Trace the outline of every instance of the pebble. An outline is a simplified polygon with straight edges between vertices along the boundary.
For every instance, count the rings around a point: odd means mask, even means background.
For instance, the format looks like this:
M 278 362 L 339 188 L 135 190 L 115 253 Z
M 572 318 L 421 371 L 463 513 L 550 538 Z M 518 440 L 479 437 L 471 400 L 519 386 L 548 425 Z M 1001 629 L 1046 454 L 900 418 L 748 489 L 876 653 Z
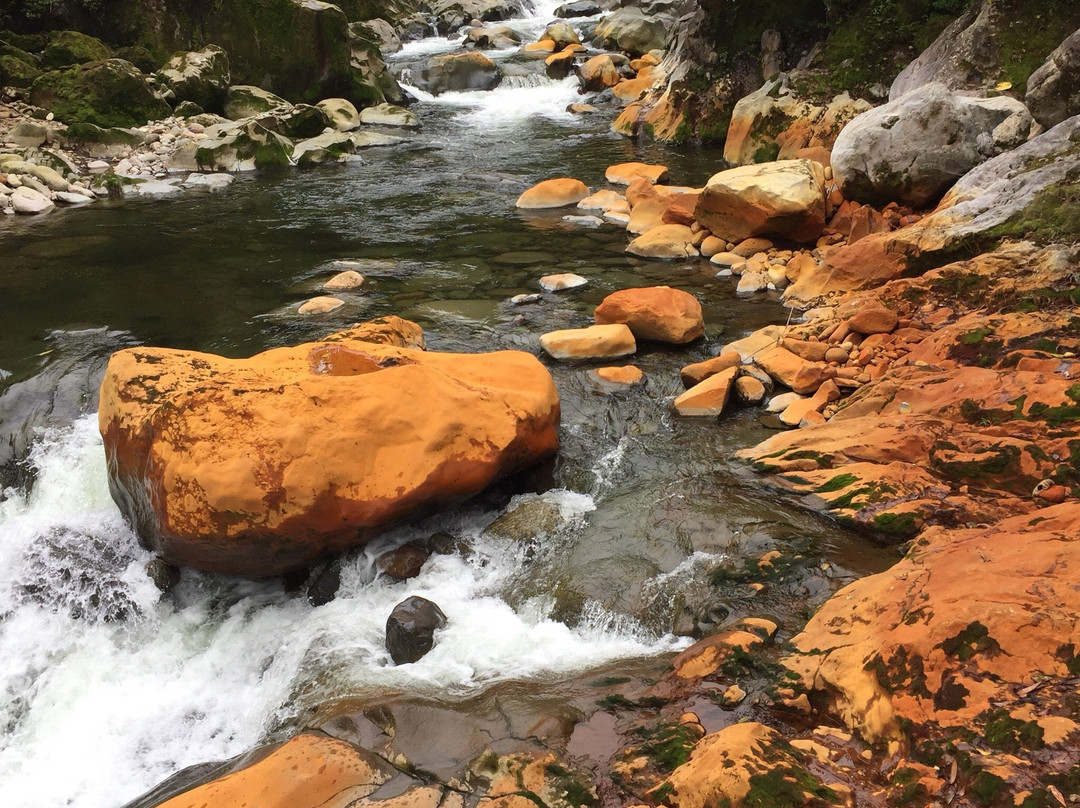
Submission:
M 510 298 L 510 303 L 517 306 L 522 305 L 536 303 L 542 300 L 542 295 L 535 293 L 528 294 L 519 294 Z

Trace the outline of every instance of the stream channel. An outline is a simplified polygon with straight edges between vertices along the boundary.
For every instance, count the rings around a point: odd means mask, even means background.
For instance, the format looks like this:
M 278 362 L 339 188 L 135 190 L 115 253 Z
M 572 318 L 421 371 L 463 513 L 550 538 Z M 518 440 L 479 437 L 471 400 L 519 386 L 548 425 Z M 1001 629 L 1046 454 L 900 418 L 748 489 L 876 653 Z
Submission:
M 614 107 L 589 115 L 570 115 L 566 105 L 581 100 L 575 78 L 554 82 L 542 76 L 513 78 L 492 92 L 423 96 L 415 106 L 423 128 L 396 147 L 366 150 L 360 160 L 309 170 L 241 176 L 221 194 L 191 191 L 163 200 L 107 201 L 30 220 L 10 217 L 0 223 L 0 429 L 8 456 L 29 439 L 29 453 L 0 500 L 0 805 L 118 808 L 188 766 L 227 759 L 312 726 L 376 746 L 392 723 L 395 748 L 429 771 L 449 778 L 481 750 L 532 735 L 588 756 L 606 753 L 602 736 L 574 729 L 596 709 L 595 681 L 658 677 L 674 651 L 737 615 L 772 614 L 788 637 L 828 594 L 854 577 L 883 569 L 897 556 L 761 487 L 731 460 L 732 453 L 769 435 L 751 409 L 715 419 L 678 419 L 671 411 L 681 366 L 714 355 L 723 343 L 787 316 L 775 297 L 739 298 L 706 260 L 655 262 L 625 256 L 626 233 L 615 225 L 587 227 L 562 221 L 571 210 L 520 213 L 513 204 L 521 190 L 549 176 L 573 176 L 598 189 L 608 164 L 634 160 L 670 165 L 672 184 L 699 185 L 723 165 L 719 151 L 680 151 L 617 137 L 608 130 Z M 554 463 L 452 510 L 391 533 L 343 559 L 341 588 L 331 602 L 315 607 L 280 580 L 239 580 L 184 571 L 179 584 L 164 597 L 143 571 L 150 559 L 110 500 L 93 402 L 105 360 L 117 347 L 148 344 L 242 356 L 323 336 L 359 321 L 393 313 L 420 323 L 435 351 L 538 350 L 540 333 L 590 324 L 592 307 L 613 290 L 658 283 L 686 289 L 702 300 L 706 337 L 683 350 L 644 345 L 634 359 L 648 383 L 613 393 L 596 389 L 584 363 L 547 362 L 562 398 L 562 448 Z M 383 625 L 394 604 L 415 593 L 436 601 L 450 618 L 433 651 L 416 664 L 393 667 L 383 644 Z M 809 559 L 803 572 L 755 597 L 745 586 L 720 587 L 713 573 L 774 548 Z M 417 577 L 402 583 L 374 573 L 379 553 L 436 532 L 454 537 L 461 550 L 431 557 Z M 367 282 L 330 315 L 303 318 L 295 312 L 344 261 L 356 261 Z M 538 499 L 558 518 L 525 542 L 484 531 L 504 511 Z M 513 307 L 511 295 L 538 292 L 538 278 L 554 272 L 579 272 L 589 286 Z M 390 64 L 456 48 L 457 40 L 432 39 L 408 45 Z M 547 5 L 513 24 L 531 42 L 552 17 Z

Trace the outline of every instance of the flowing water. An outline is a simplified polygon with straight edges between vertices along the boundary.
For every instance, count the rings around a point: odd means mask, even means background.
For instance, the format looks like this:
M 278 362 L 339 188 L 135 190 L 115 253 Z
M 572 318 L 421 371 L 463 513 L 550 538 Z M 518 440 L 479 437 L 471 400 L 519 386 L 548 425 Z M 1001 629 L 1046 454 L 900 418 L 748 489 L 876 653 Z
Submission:
M 796 595 L 818 601 L 845 579 L 881 568 L 889 556 L 813 515 L 790 508 L 739 475 L 730 455 L 768 435 L 750 411 L 717 421 L 675 419 L 669 401 L 679 392 L 678 367 L 711 355 L 724 341 L 786 316 L 773 298 L 742 299 L 703 262 L 649 262 L 624 256 L 626 234 L 615 226 L 584 227 L 561 220 L 568 211 L 521 213 L 512 206 L 520 190 L 547 176 L 575 176 L 598 188 L 608 164 L 629 160 L 667 163 L 673 184 L 699 184 L 720 165 L 720 154 L 638 145 L 609 133 L 610 113 L 573 117 L 564 108 L 579 99 L 575 82 L 519 77 L 490 93 L 423 96 L 416 107 L 424 128 L 399 147 L 364 152 L 361 160 L 311 171 L 241 177 L 223 194 L 192 192 L 162 201 L 105 202 L 36 219 L 0 221 L 0 369 L 0 432 L 15 449 L 29 441 L 29 454 L 0 505 L 0 805 L 119 807 L 185 766 L 232 756 L 299 728 L 325 704 L 407 698 L 454 706 L 505 687 L 557 700 L 562 681 L 660 658 L 690 641 L 671 632 L 687 614 L 704 626 L 716 610 L 784 612 L 783 602 L 756 606 L 725 601 L 709 581 L 717 565 L 769 549 L 809 548 L 826 564 Z M 277 581 L 245 581 L 185 572 L 177 589 L 163 598 L 143 570 L 149 558 L 110 501 L 94 411 L 94 390 L 108 352 L 129 344 L 152 344 L 243 355 L 324 335 L 357 321 L 391 313 L 421 322 L 432 350 L 537 349 L 543 331 L 588 323 L 592 306 L 614 289 L 661 283 L 687 289 L 702 299 L 707 339 L 683 351 L 646 347 L 634 360 L 648 375 L 646 386 L 611 394 L 594 389 L 583 366 L 549 363 L 563 402 L 562 449 L 555 465 L 521 482 L 509 508 L 538 499 L 558 514 L 557 527 L 525 544 L 484 531 L 508 507 L 506 490 L 390 534 L 344 560 L 341 589 L 331 602 L 315 608 Z M 434 650 L 416 664 L 393 667 L 383 646 L 383 623 L 393 604 L 415 593 L 438 602 L 450 619 Z M 470 546 L 470 552 L 432 556 L 418 577 L 403 584 L 374 574 L 373 559 L 382 551 L 440 531 Z M 331 315 L 304 319 L 294 311 L 339 265 L 354 260 L 368 281 Z M 583 274 L 590 286 L 517 308 L 507 298 L 537 289 L 538 277 L 563 270 Z M 396 63 L 454 48 L 454 41 L 428 40 L 407 46 Z M 514 25 L 535 35 L 551 13 L 545 7 Z

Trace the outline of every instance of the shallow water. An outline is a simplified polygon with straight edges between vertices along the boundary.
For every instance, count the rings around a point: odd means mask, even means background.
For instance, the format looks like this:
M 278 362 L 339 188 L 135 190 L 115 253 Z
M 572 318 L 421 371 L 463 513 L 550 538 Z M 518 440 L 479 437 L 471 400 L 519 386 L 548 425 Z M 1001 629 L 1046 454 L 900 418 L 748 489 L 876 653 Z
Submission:
M 720 563 L 774 548 L 810 548 L 830 571 L 789 605 L 796 614 L 850 576 L 878 569 L 892 556 L 825 521 L 785 505 L 741 476 L 729 456 L 767 435 L 751 411 L 716 420 L 679 420 L 670 413 L 681 365 L 707 357 L 725 341 L 787 315 L 773 298 L 742 299 L 702 261 L 650 262 L 625 256 L 626 234 L 614 226 L 586 228 L 561 221 L 569 211 L 522 213 L 512 206 L 521 189 L 548 176 L 575 176 L 598 188 L 607 164 L 629 160 L 667 163 L 673 184 L 700 184 L 720 165 L 720 153 L 635 144 L 609 133 L 610 112 L 581 118 L 564 112 L 578 97 L 574 82 L 518 81 L 490 93 L 426 98 L 415 106 L 424 128 L 399 147 L 365 151 L 359 161 L 317 170 L 243 176 L 222 194 L 193 191 L 169 200 L 105 202 L 32 220 L 1 220 L 0 368 L 6 373 L 0 418 L 8 428 L 46 397 L 55 428 L 39 436 L 29 462 L 37 476 L 33 488 L 10 489 L 0 507 L 0 805 L 116 807 L 193 762 L 227 758 L 296 729 L 327 703 L 361 704 L 404 697 L 452 705 L 510 685 L 557 701 L 561 681 L 670 652 L 688 642 L 671 634 L 683 610 L 785 613 L 784 603 L 737 604 L 709 582 Z M 135 343 L 205 350 L 236 356 L 321 336 L 357 321 L 392 313 L 421 322 L 432 350 L 537 349 L 543 331 L 589 323 L 592 307 L 613 289 L 659 283 L 689 289 L 704 303 L 706 339 L 682 351 L 647 347 L 633 360 L 649 377 L 646 386 L 610 395 L 595 390 L 581 365 L 549 363 L 563 403 L 562 449 L 553 467 L 521 484 L 515 504 L 539 497 L 560 509 L 560 527 L 524 545 L 483 532 L 507 503 L 493 495 L 393 533 L 346 559 L 338 597 L 318 609 L 285 591 L 282 581 L 238 581 L 186 572 L 177 591 L 162 599 L 142 570 L 148 559 L 109 499 L 91 384 L 110 350 Z M 435 599 L 450 618 L 435 650 L 414 666 L 392 667 L 382 646 L 382 625 L 393 604 L 414 593 Z M 419 577 L 404 584 L 373 577 L 372 560 L 380 551 L 441 530 L 471 543 L 472 555 L 432 556 Z M 294 309 L 338 269 L 336 261 L 356 261 L 368 282 L 332 315 L 304 319 Z M 517 308 L 506 302 L 513 294 L 538 291 L 539 276 L 564 270 L 585 275 L 589 286 Z M 399 59 L 445 47 L 430 40 Z M 542 13 L 519 24 L 535 32 L 546 18 Z

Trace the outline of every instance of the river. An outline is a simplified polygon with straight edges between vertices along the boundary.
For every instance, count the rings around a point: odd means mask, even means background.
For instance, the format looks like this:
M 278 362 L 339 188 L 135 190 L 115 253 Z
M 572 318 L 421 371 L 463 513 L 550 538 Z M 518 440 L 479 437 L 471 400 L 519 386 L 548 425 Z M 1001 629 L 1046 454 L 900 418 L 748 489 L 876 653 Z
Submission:
M 513 207 L 519 191 L 548 176 L 576 176 L 596 189 L 608 164 L 631 160 L 666 163 L 674 184 L 700 184 L 722 164 L 719 152 L 637 144 L 609 133 L 610 114 L 570 115 L 566 105 L 579 100 L 576 80 L 516 79 L 491 92 L 423 97 L 415 107 L 424 127 L 401 146 L 364 152 L 361 160 L 314 170 L 242 176 L 223 193 L 188 192 L 167 200 L 103 202 L 30 220 L 0 221 L 3 293 L 0 297 L 1 426 L 14 435 L 32 414 L 52 410 L 0 504 L 0 805 L 117 808 L 186 766 L 230 757 L 341 712 L 380 701 L 458 706 L 508 687 L 542 698 L 548 712 L 589 673 L 658 664 L 691 640 L 672 633 L 681 617 L 769 612 L 791 627 L 841 582 L 884 567 L 893 556 L 754 485 L 730 460 L 731 453 L 768 435 L 754 411 L 714 420 L 679 420 L 670 412 L 682 365 L 708 357 L 726 341 L 787 315 L 774 298 L 738 298 L 729 279 L 716 279 L 708 261 L 650 262 L 625 256 L 626 233 L 614 226 L 585 227 L 562 221 L 567 210 L 523 214 Z M 279 580 L 249 581 L 185 572 L 178 587 L 164 598 L 143 571 L 149 557 L 111 503 L 92 390 L 108 353 L 127 344 L 153 344 L 239 356 L 324 335 L 360 320 L 393 313 L 422 324 L 431 350 L 480 351 L 511 347 L 536 353 L 541 332 L 590 322 L 591 310 L 610 290 L 662 283 L 692 291 L 704 304 L 706 339 L 682 350 L 646 347 L 633 360 L 649 377 L 645 386 L 610 394 L 594 389 L 582 365 L 549 363 L 563 402 L 562 449 L 555 464 L 518 485 L 390 534 L 345 560 L 341 589 L 331 602 L 315 608 Z M 744 603 L 711 583 L 715 567 L 775 548 L 815 558 L 816 572 L 766 603 Z M 383 646 L 383 623 L 393 604 L 414 593 L 438 602 L 450 619 L 434 650 L 417 664 L 393 667 Z M 372 560 L 382 551 L 436 532 L 449 533 L 472 550 L 432 557 L 418 577 L 402 584 L 374 574 Z M 505 508 L 539 498 L 559 509 L 559 525 L 533 542 L 510 541 L 484 531 Z M 367 283 L 331 315 L 300 317 L 295 310 L 342 262 L 356 262 Z M 507 301 L 514 294 L 539 291 L 539 276 L 564 270 L 586 276 L 589 286 L 516 308 Z M 454 46 L 443 39 L 409 44 L 397 63 Z M 535 37 L 553 11 L 546 5 L 513 25 Z

